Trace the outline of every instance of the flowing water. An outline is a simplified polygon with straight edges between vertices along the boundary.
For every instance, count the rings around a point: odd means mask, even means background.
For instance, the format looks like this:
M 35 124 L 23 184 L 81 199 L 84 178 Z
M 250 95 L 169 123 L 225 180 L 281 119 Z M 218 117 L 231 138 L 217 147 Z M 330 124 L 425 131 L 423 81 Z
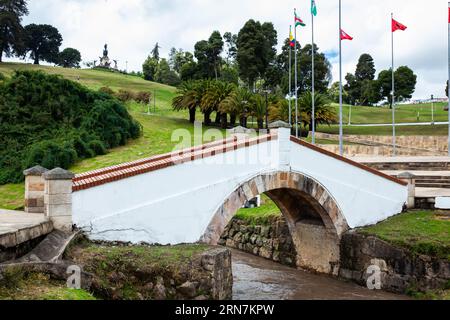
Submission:
M 353 283 L 340 280 L 327 276 L 321 275 L 317 275 L 278 264 L 274 262 L 235 250 L 233 250 L 233 273 L 234 277 L 233 300 L 399 300 L 408 299 L 407 296 L 398 295 L 380 291 L 372 291 Z

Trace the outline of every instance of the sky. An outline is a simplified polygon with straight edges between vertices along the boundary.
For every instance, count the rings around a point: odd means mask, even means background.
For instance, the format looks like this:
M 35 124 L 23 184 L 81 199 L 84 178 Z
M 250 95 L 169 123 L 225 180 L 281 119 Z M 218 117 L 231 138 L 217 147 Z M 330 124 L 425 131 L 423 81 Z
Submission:
M 97 60 L 102 55 L 103 45 L 108 44 L 110 58 L 118 60 L 120 69 L 124 69 L 128 60 L 128 70 L 140 71 L 144 61 L 156 42 L 160 44 L 162 57 L 167 56 L 171 47 L 192 51 L 196 42 L 208 38 L 212 31 L 219 30 L 222 34 L 229 31 L 237 34 L 248 19 L 273 22 L 278 33 L 279 44 L 288 36 L 289 25 L 293 22 L 293 9 L 297 8 L 298 13 L 308 26 L 298 30 L 298 40 L 303 45 L 311 42 L 311 25 L 310 0 L 228 0 L 224 1 L 216 0 L 29 0 L 30 15 L 24 18 L 24 24 L 34 23 L 51 24 L 59 29 L 64 39 L 62 48 L 73 47 L 81 51 L 83 61 Z M 448 77 L 447 64 L 447 0 L 342 0 L 342 28 L 355 39 L 352 41 L 345 41 L 342 46 L 343 78 L 348 71 L 354 73 L 359 56 L 364 53 L 370 53 L 375 61 L 377 72 L 391 67 L 391 48 L 390 15 L 393 11 L 396 19 L 408 27 L 407 31 L 396 31 L 395 36 L 395 66 L 409 65 L 419 77 L 414 98 L 444 97 L 445 82 Z M 315 18 L 315 41 L 322 52 L 326 52 L 333 66 L 333 81 L 339 81 L 338 51 L 339 47 L 339 31 L 338 0 L 316 0 L 319 15 Z

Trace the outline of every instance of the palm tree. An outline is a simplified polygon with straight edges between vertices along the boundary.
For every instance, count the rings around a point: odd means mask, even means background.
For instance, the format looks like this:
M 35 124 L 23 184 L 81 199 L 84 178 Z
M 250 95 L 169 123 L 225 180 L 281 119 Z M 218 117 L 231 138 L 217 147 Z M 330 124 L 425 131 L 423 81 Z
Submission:
M 264 127 L 264 119 L 266 112 L 266 101 L 264 97 L 258 94 L 254 94 L 252 99 L 251 108 L 251 115 L 257 118 L 258 128 L 259 129 L 263 129 Z
M 249 113 L 250 102 L 252 99 L 252 93 L 248 89 L 239 87 L 234 87 L 234 89 L 230 95 L 220 103 L 219 108 L 220 113 L 226 113 L 230 114 L 230 122 L 231 126 L 235 125 L 237 117 L 239 117 L 240 123 L 241 126 L 246 127 L 247 125 L 247 120 Z
M 220 121 L 223 129 L 227 127 L 227 113 L 219 113 L 219 107 L 222 101 L 224 101 L 233 91 L 234 87 L 231 83 L 219 81 L 213 81 L 206 90 L 201 102 L 201 107 L 203 112 L 211 114 L 214 111 L 218 112 L 220 117 Z
M 177 111 L 188 109 L 189 111 L 189 122 L 194 123 L 196 119 L 196 113 L 197 109 L 200 105 L 203 94 L 202 86 L 199 82 L 195 81 L 186 81 L 181 84 L 177 91 L 177 95 L 173 98 L 172 103 L 173 109 Z
M 330 125 L 337 122 L 337 115 L 335 109 L 331 105 L 329 101 L 325 95 L 318 93 L 316 93 L 314 97 L 315 107 L 315 122 L 316 126 L 319 124 L 325 124 Z M 311 92 L 305 92 L 299 99 L 299 106 L 302 113 L 302 121 L 305 126 L 309 126 L 309 130 L 312 131 L 312 96 Z

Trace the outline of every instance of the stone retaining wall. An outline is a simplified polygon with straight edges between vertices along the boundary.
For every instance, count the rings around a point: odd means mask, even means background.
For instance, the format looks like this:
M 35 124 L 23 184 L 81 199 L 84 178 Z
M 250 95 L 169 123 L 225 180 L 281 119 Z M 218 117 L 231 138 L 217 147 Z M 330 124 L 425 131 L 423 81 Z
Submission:
M 433 156 L 445 155 L 447 154 L 448 146 L 447 137 L 443 136 L 396 136 L 397 150 L 397 154 L 400 156 Z M 348 145 L 344 147 L 345 155 L 350 156 L 372 155 L 377 156 L 388 156 L 392 155 L 392 137 L 390 136 L 353 135 L 344 135 L 345 142 L 360 143 L 363 145 Z M 338 141 L 339 137 L 335 135 L 323 133 L 316 133 L 316 139 L 328 139 Z M 333 145 L 323 145 L 320 147 L 332 152 L 339 153 L 339 146 Z
M 375 237 L 362 235 L 354 231 L 350 231 L 343 236 L 341 243 L 341 260 L 340 277 L 355 281 L 360 284 L 365 286 L 368 279 L 367 268 L 372 265 L 378 266 L 382 272 L 381 277 L 381 284 L 383 290 L 399 293 L 404 293 L 411 289 L 423 291 L 442 289 L 449 285 L 450 277 L 450 262 L 422 255 L 415 255 L 406 249 L 393 246 Z
M 274 220 L 267 225 L 253 225 L 241 220 L 233 219 L 227 227 L 219 242 L 220 245 L 224 245 L 228 247 L 233 248 L 265 258 L 286 265 L 296 267 L 297 255 L 291 235 L 285 219 L 281 217 Z

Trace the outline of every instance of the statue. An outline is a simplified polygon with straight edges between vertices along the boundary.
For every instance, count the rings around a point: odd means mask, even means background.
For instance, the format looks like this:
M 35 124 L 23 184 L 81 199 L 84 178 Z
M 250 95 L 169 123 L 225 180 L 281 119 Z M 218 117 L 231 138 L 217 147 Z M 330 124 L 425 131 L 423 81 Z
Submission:
M 100 61 L 99 66 L 105 68 L 111 68 L 111 62 L 108 56 L 108 48 L 107 44 L 104 45 L 103 56 L 98 58 L 100 58 Z
M 115 70 L 118 70 L 118 60 L 114 60 L 110 59 L 108 55 L 109 55 L 108 46 L 106 43 L 104 46 L 103 52 L 103 56 L 98 58 L 100 58 L 100 60 L 98 66 L 98 67 L 103 68 Z M 113 64 L 114 62 L 114 66 Z

